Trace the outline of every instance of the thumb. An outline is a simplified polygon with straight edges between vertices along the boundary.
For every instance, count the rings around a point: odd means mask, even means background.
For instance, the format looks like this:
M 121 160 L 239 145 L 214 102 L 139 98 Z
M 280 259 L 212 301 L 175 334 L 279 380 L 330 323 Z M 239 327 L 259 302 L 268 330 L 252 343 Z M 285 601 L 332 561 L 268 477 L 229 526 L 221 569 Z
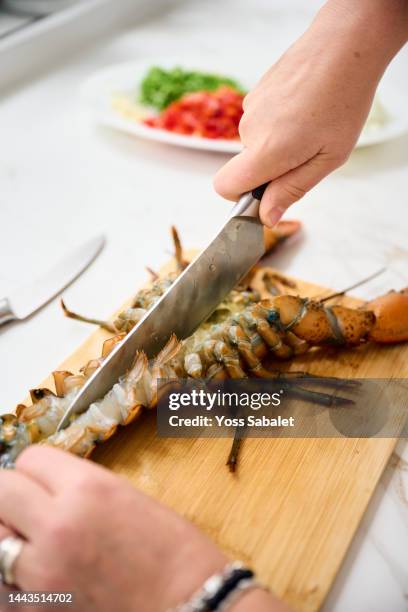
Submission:
M 318 154 L 310 160 L 276 179 L 271 182 L 266 189 L 261 201 L 260 212 L 261 221 L 268 227 L 272 227 L 277 223 L 284 213 L 291 205 L 299 200 L 311 189 L 333 170 L 338 166 L 320 154 Z

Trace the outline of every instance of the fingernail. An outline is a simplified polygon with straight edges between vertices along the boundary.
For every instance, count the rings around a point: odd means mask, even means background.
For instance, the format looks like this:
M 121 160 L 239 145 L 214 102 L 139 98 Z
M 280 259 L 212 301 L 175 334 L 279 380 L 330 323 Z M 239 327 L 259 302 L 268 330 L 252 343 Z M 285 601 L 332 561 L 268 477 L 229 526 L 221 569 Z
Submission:
M 276 208 L 272 208 L 267 214 L 266 217 L 267 225 L 271 227 L 275 226 L 282 216 L 285 211 L 282 208 L 278 207 L 274 207 Z

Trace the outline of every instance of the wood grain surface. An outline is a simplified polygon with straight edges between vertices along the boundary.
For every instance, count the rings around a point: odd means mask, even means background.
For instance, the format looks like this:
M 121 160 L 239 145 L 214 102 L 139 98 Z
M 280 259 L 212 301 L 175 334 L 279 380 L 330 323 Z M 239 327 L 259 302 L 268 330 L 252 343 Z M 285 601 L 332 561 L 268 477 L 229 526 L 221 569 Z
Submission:
M 371 496 L 396 443 L 393 439 L 247 439 L 243 445 L 238 472 L 232 475 L 224 465 L 232 442 L 228 439 L 163 439 L 156 436 L 155 414 L 146 412 L 135 422 L 119 431 L 114 437 L 95 450 L 93 459 L 127 478 L 137 487 L 173 508 L 200 527 L 233 558 L 242 559 L 255 568 L 261 580 L 297 610 L 306 612 L 318 610 L 328 592 Z M 314 374 L 347 377 L 407 377 L 408 346 L 384 346 L 364 345 L 357 349 L 313 351 L 287 364 L 285 369 L 304 370 Z M 75 371 L 90 359 L 100 354 L 102 341 L 110 335 L 98 328 L 58 369 Z M 296 281 L 298 293 L 307 296 L 321 296 L 329 290 L 301 281 Z M 358 304 L 357 299 L 341 298 L 345 304 Z M 51 378 L 47 378 L 43 384 L 52 388 Z

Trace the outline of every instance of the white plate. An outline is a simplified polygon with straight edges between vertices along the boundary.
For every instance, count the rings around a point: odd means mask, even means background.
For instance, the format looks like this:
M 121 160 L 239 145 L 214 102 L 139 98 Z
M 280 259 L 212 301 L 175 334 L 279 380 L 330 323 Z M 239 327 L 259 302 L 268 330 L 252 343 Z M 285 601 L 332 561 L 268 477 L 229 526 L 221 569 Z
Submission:
M 81 90 L 81 97 L 88 108 L 100 123 L 139 137 L 174 145 L 212 151 L 227 153 L 237 153 L 243 149 L 240 142 L 235 140 L 211 139 L 200 137 L 180 135 L 169 131 L 149 127 L 134 119 L 128 119 L 112 106 L 116 96 L 124 96 L 137 101 L 139 85 L 151 66 L 156 65 L 169 68 L 179 65 L 187 69 L 193 69 L 224 73 L 221 69 L 214 69 L 197 60 L 193 63 L 175 59 L 161 59 L 130 62 L 113 66 L 99 71 L 88 79 L 84 84 Z M 387 87 L 380 87 L 378 97 L 387 117 L 385 123 L 370 128 L 366 126 L 359 138 L 356 147 L 372 145 L 394 138 L 408 131 L 408 106 L 405 99 L 401 95 Z M 253 84 L 225 70 L 227 75 L 237 79 L 244 87 L 249 89 Z M 152 113 L 146 108 L 146 116 Z

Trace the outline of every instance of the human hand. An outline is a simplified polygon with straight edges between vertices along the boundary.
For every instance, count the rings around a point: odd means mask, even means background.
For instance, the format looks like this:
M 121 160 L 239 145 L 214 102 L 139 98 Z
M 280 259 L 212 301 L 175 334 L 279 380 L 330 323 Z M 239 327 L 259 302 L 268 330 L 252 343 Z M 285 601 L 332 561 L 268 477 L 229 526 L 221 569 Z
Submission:
M 0 471 L 0 540 L 16 533 L 25 539 L 22 552 L 16 561 L 13 570 L 18 588 L 25 590 L 74 593 L 74 610 L 108 612 L 113 610 L 128 611 L 165 611 L 189 599 L 210 575 L 222 569 L 227 561 L 224 555 L 196 528 L 173 512 L 137 490 L 124 480 L 88 461 L 45 446 L 32 446 L 18 457 L 15 471 Z
M 210 576 L 223 570 L 227 560 L 224 554 L 191 524 L 175 513 L 137 490 L 124 480 L 96 464 L 53 448 L 38 445 L 29 447 L 17 459 L 15 470 L 0 470 L 0 541 L 9 536 L 18 536 L 24 539 L 23 549 L 12 567 L 17 589 L 28 591 L 72 592 L 74 600 L 71 610 L 93 612 L 110 612 L 115 609 L 124 612 L 165 612 L 189 600 Z M 231 612 L 245 612 L 256 609 L 260 612 L 289 612 L 287 606 L 262 589 L 257 588 L 243 594 L 231 608 Z M 25 610 L 25 606 L 9 608 L 0 604 L 0 610 Z M 32 607 L 33 612 L 44 610 L 44 606 Z M 0 590 L 3 594 L 13 589 L 3 586 Z
M 400 1 L 391 4 L 383 0 L 362 0 L 358 3 L 347 0 L 330 0 L 323 8 L 307 32 L 271 68 L 244 100 L 244 113 L 240 125 L 240 136 L 245 149 L 217 172 L 214 183 L 216 191 L 227 199 L 237 200 L 241 194 L 269 182 L 260 206 L 261 221 L 266 225 L 273 226 L 287 209 L 333 170 L 346 161 L 357 140 L 369 111 L 377 85 L 389 61 L 406 40 L 408 32 L 407 22 L 408 2 Z

